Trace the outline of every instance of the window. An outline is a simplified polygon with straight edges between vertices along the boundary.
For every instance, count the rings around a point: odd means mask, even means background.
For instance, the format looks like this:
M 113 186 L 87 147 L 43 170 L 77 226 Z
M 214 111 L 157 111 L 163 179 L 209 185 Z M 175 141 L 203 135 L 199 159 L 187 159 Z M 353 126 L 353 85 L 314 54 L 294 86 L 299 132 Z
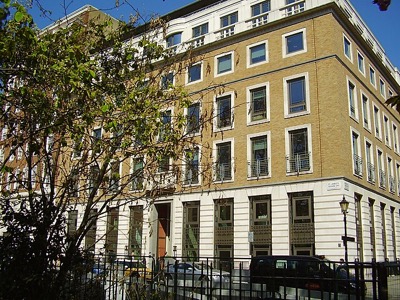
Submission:
M 192 202 L 184 202 L 183 205 L 183 256 L 192 259 L 197 262 L 199 257 L 200 225 L 200 201 L 194 201 Z
M 109 186 L 109 192 L 117 191 L 119 187 L 120 173 L 120 162 L 118 161 L 114 161 L 110 163 Z
M 95 153 L 99 153 L 101 151 L 101 147 L 102 129 L 100 128 L 96 128 L 98 129 L 94 129 L 92 134 L 93 140 L 93 149 Z
M 372 146 L 370 142 L 366 141 L 365 145 L 366 157 L 367 178 L 368 181 L 372 183 L 375 183 L 375 168 L 374 164 Z
M 270 0 L 266 1 L 264 1 L 251 6 L 251 10 L 252 22 L 252 26 L 254 27 L 262 25 L 267 23 L 268 21 L 268 14 L 267 14 L 271 9 Z
M 170 88 L 170 87 L 174 85 L 174 76 L 173 72 L 169 72 L 168 74 L 162 76 L 161 79 L 161 89 L 165 90 Z
M 98 186 L 96 187 L 100 170 L 99 166 L 90 166 L 89 170 L 89 174 L 88 191 L 89 195 L 93 192 L 94 188 L 98 189 Z
M 187 120 L 187 133 L 190 134 L 194 134 L 199 133 L 200 129 L 200 103 L 194 103 L 187 108 L 187 112 L 186 116 Z
M 223 39 L 232 35 L 235 33 L 235 26 L 234 24 L 238 22 L 238 14 L 239 13 L 235 12 L 228 15 L 224 16 L 220 18 L 220 25 L 222 29 L 218 33 L 219 36 L 217 38 Z
M 217 109 L 217 122 L 216 126 L 218 129 L 228 127 L 233 125 L 232 122 L 232 110 L 231 95 L 226 95 L 228 96 L 223 96 L 216 99 Z
M 216 152 L 215 173 L 215 180 L 218 181 L 232 180 L 232 159 L 231 142 L 223 142 L 225 143 L 220 143 L 216 144 Z
M 167 48 L 169 48 L 177 45 L 181 43 L 181 39 L 182 33 L 180 32 L 181 33 L 176 33 L 171 35 L 167 37 L 166 42 L 167 40 Z
M 387 171 L 389 187 L 389 191 L 390 193 L 394 193 L 395 191 L 395 183 L 393 169 L 393 161 L 391 157 L 387 157 Z
M 132 181 L 131 190 L 142 190 L 144 186 L 144 159 L 142 158 L 136 158 L 132 159 Z
M 253 234 L 253 241 L 251 244 L 251 253 L 254 255 L 268 255 L 270 254 L 272 239 L 271 214 L 271 199 L 270 195 L 261 195 L 249 197 L 250 203 L 250 230 Z
M 310 134 L 310 128 L 301 128 L 299 129 L 287 130 L 288 143 L 287 170 L 288 173 L 296 173 L 303 172 L 311 170 L 311 165 L 310 144 L 311 140 L 308 135 Z
M 284 102 L 285 110 L 285 116 L 290 117 L 304 114 L 309 112 L 309 107 L 308 80 L 308 74 L 306 73 L 301 76 L 298 75 L 286 78 L 284 78 L 284 89 L 285 104 Z
M 119 212 L 117 207 L 112 207 L 114 208 L 108 208 L 107 215 L 106 237 L 106 241 L 105 246 L 106 254 L 111 255 L 116 255 L 117 253 L 118 237 L 118 220 Z
M 375 136 L 380 139 L 381 137 L 381 130 L 380 113 L 379 108 L 376 106 L 374 106 L 374 118 L 375 132 Z
M 379 176 L 379 187 L 381 188 L 385 188 L 386 186 L 386 174 L 384 168 L 383 156 L 383 152 L 379 149 L 377 151 L 377 164 Z
M 353 173 L 358 176 L 362 176 L 362 159 L 360 149 L 360 142 L 359 133 L 352 131 L 352 142 L 353 162 Z
M 350 116 L 353 118 L 357 119 L 357 107 L 355 86 L 352 82 L 348 81 L 348 92 L 349 106 Z
M 262 63 L 267 62 L 267 42 L 262 42 L 264 43 L 248 46 L 248 66 L 253 66 L 258 65 Z
M 231 53 L 227 53 L 229 54 L 225 54 L 216 57 L 216 76 L 228 73 L 233 72 L 233 54 Z
M 397 153 L 399 153 L 398 136 L 398 130 L 397 126 L 393 123 L 392 125 L 393 131 L 393 141 L 394 151 Z
M 385 144 L 390 147 L 391 146 L 390 131 L 390 126 L 388 117 L 385 114 L 384 116 L 384 130 L 385 140 Z
M 73 144 L 73 158 L 80 158 L 82 155 L 83 143 L 83 139 L 80 135 L 79 137 L 77 137 Z
M 376 78 L 375 71 L 370 65 L 369 72 L 370 82 L 375 88 L 376 86 Z
M 252 122 L 265 121 L 269 119 L 268 103 L 267 96 L 268 88 L 267 90 L 268 84 L 262 84 L 264 85 L 259 85 L 247 88 L 248 98 L 248 122 Z
M 193 82 L 200 81 L 202 78 L 202 65 L 201 63 L 197 63 L 188 67 L 188 74 L 187 83 L 191 83 Z
M 300 196 L 300 194 L 294 194 L 292 198 L 291 197 L 292 202 L 293 218 L 293 223 L 308 223 L 312 222 L 312 206 L 311 197 L 307 196 Z
M 158 141 L 162 142 L 163 141 L 167 138 L 169 133 L 171 130 L 172 123 L 170 122 L 172 121 L 171 117 L 172 113 L 171 110 L 167 110 L 167 111 L 162 112 L 161 117 L 161 121 L 162 123 L 159 130 Z
M 74 167 L 71 171 L 69 180 L 68 181 L 67 189 L 68 191 L 68 196 L 71 197 L 78 197 L 79 189 L 79 171 L 75 168 Z
M 400 196 L 400 163 L 397 163 L 396 161 L 396 167 L 397 183 L 397 195 Z M 400 213 L 400 210 L 399 211 Z
M 194 38 L 199 37 L 208 33 L 208 23 L 203 23 L 205 24 L 202 24 L 193 28 L 192 29 L 192 37 Z
M 386 100 L 386 91 L 385 82 L 381 79 L 379 79 L 379 87 L 380 93 Z
M 143 206 L 130 206 L 129 227 L 129 239 L 128 254 L 137 257 L 143 255 L 142 250 L 142 246 L 143 224 Z
M 188 150 L 185 151 L 185 165 L 184 180 L 184 184 L 190 185 L 193 184 L 198 184 L 199 182 L 199 148 L 196 147 L 196 148 Z
M 91 224 L 88 231 L 85 236 L 85 249 L 88 250 L 89 250 L 94 253 L 95 249 L 95 244 L 97 240 L 96 238 L 97 218 L 97 210 L 95 209 L 91 209 L 89 213 L 89 223 L 90 221 L 91 223 Z
M 158 172 L 160 173 L 164 173 L 169 171 L 170 162 L 170 158 L 169 157 L 164 155 L 165 156 L 161 157 L 158 163 Z
M 72 210 L 70 211 L 68 211 L 67 228 L 67 232 L 68 236 L 71 236 L 75 234 L 77 229 L 77 228 L 78 210 Z
M 286 48 L 283 49 L 283 57 L 291 56 L 292 55 L 302 53 L 307 51 L 305 37 L 305 29 L 302 29 L 297 31 L 286 34 L 282 36 L 283 39 L 282 46 Z
M 343 40 L 344 44 L 344 53 L 348 59 L 352 61 L 352 56 L 351 43 L 349 39 L 344 36 Z
M 363 74 L 365 74 L 365 68 L 364 59 L 363 55 L 359 52 L 357 54 L 357 63 L 359 71 Z
M 248 163 L 249 167 L 248 177 L 252 177 L 269 176 L 269 166 L 268 161 L 269 163 L 268 150 L 268 137 L 269 136 L 265 135 L 260 136 L 250 137 L 250 147 L 251 151 L 250 155 L 250 159 Z
M 370 130 L 370 119 L 369 104 L 369 100 L 363 93 L 362 95 L 362 107 L 363 121 L 363 125 L 366 129 Z
M 228 15 L 224 16 L 220 18 L 220 27 L 223 28 L 234 24 L 238 22 L 238 12 L 235 12 Z

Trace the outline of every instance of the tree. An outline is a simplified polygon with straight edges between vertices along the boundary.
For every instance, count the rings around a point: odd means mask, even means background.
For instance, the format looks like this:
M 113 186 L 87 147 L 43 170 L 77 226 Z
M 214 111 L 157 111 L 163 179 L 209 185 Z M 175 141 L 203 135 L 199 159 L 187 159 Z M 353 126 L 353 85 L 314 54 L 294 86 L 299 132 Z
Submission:
M 0 103 L 2 110 L 0 122 L 3 127 L 0 145 L 2 188 L 0 203 L 2 218 L 0 222 L 0 230 L 5 231 L 0 243 L 0 299 L 7 299 L 11 294 L 14 299 L 58 299 L 63 293 L 66 279 L 80 262 L 82 242 L 99 217 L 106 213 L 109 206 L 121 206 L 144 197 L 150 200 L 165 190 L 160 187 L 161 178 L 154 175 L 162 162 L 169 157 L 179 161 L 184 150 L 193 146 L 195 142 L 185 134 L 186 119 L 182 111 L 192 102 L 185 91 L 164 81 L 164 89 L 160 88 L 164 69 L 172 69 L 177 75 L 183 67 L 182 61 L 190 58 L 184 54 L 178 56 L 154 42 L 165 30 L 163 22 L 157 19 L 147 24 L 139 44 L 130 43 L 128 38 L 137 28 L 132 24 L 114 24 L 110 21 L 102 22 L 74 23 L 62 26 L 53 32 L 38 32 L 31 17 L 22 6 L 7 0 L 0 0 Z M 77 205 L 84 205 L 82 223 L 67 235 L 66 213 Z M 169 166 L 169 175 L 172 183 L 176 183 L 178 166 Z M 165 123 L 165 110 L 172 106 L 176 109 L 170 122 Z M 130 170 L 134 160 L 141 160 L 141 167 L 129 172 L 119 170 Z M 133 184 L 141 192 L 133 194 L 129 192 Z

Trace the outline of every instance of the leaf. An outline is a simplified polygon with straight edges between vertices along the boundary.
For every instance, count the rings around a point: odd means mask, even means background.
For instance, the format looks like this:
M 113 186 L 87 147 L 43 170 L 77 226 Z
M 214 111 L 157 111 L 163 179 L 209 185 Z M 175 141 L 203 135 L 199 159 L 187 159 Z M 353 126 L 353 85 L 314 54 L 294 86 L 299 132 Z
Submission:
M 21 21 L 24 17 L 24 13 L 19 11 L 17 13 L 16 11 L 14 18 L 16 22 L 21 22 Z
M 101 110 L 104 114 L 105 113 L 109 111 L 109 105 L 108 104 L 104 104 L 101 108 Z

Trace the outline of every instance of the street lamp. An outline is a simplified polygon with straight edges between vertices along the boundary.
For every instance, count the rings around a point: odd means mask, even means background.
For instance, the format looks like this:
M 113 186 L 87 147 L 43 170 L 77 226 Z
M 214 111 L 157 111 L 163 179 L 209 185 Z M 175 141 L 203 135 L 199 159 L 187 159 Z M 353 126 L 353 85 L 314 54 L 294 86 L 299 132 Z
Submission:
M 345 261 L 347 264 L 348 260 L 348 250 L 347 243 L 348 239 L 347 234 L 347 221 L 346 216 L 348 212 L 349 203 L 345 198 L 345 196 L 343 196 L 343 199 L 339 202 L 344 218 L 343 217 L 344 225 L 344 236 L 342 236 L 342 238 L 345 248 Z

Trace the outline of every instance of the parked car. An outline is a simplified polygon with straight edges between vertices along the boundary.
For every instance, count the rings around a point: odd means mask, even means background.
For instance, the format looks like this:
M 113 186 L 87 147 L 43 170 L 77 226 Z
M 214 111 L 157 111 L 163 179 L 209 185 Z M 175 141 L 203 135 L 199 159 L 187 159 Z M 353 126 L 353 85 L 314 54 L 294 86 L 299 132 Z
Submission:
M 168 264 L 165 271 L 167 280 L 181 280 L 186 287 L 192 285 L 197 286 L 201 286 L 201 285 L 213 288 L 221 287 L 225 285 L 229 285 L 230 279 L 230 273 L 228 272 L 212 268 L 206 264 L 201 263 L 185 262 L 177 262 L 172 264 Z
M 293 288 L 299 291 L 304 290 L 306 294 L 310 291 L 350 294 L 356 294 L 358 288 L 359 294 L 365 295 L 366 291 L 366 286 L 364 282 L 357 282 L 354 275 L 347 266 L 337 264 L 328 260 L 317 257 L 305 256 L 258 256 L 252 258 L 250 266 L 250 273 L 251 283 L 257 283 L 266 284 L 267 289 L 274 292 L 279 291 L 280 287 Z

